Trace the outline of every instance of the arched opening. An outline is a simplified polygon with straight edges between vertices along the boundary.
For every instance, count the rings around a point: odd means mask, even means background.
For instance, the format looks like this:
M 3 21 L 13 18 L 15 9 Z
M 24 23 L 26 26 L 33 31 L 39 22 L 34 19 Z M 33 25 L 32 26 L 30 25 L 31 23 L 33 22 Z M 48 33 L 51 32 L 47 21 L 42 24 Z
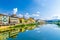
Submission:
M 20 23 L 22 23 L 22 20 L 20 20 Z

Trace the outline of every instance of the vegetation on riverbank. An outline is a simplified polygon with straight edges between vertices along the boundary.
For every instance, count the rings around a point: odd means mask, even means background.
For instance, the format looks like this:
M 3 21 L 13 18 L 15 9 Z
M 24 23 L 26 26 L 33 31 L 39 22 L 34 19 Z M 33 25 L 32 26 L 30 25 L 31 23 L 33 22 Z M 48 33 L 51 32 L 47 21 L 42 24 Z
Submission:
M 14 26 L 10 26 L 10 28 L 18 28 L 16 27 L 24 28 L 25 26 L 29 26 L 38 25 L 36 23 L 33 23 L 29 24 L 19 24 Z

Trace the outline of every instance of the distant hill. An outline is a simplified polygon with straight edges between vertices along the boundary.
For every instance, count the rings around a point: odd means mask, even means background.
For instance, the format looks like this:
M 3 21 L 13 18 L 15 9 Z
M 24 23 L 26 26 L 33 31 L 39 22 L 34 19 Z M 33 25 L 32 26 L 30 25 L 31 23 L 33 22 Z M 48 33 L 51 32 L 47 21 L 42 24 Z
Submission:
M 43 20 L 48 23 L 60 22 L 60 19 L 54 19 L 50 20 Z

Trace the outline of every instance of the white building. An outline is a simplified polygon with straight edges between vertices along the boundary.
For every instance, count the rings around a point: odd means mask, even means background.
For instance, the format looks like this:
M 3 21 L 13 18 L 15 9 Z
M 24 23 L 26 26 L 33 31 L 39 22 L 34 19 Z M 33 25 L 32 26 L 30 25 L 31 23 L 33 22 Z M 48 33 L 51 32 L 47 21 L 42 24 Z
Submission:
M 9 23 L 9 16 L 1 14 L 0 15 L 0 25 L 8 25 Z

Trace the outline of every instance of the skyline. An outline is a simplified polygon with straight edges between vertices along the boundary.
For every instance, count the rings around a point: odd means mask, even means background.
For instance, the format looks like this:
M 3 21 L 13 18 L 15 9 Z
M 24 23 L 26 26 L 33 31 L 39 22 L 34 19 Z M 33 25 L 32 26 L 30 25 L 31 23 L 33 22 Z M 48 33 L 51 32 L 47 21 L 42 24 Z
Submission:
M 32 17 L 38 19 L 51 19 L 55 18 L 60 19 L 60 15 L 59 17 L 60 11 L 60 0 L 12 0 L 14 1 L 10 0 L 9 1 L 7 0 L 0 0 L 0 13 L 5 14 L 6 14 L 10 15 L 14 13 L 17 13 L 18 16 L 22 17 L 23 15 L 27 17 L 27 18 Z M 12 10 L 17 9 L 14 11 Z

